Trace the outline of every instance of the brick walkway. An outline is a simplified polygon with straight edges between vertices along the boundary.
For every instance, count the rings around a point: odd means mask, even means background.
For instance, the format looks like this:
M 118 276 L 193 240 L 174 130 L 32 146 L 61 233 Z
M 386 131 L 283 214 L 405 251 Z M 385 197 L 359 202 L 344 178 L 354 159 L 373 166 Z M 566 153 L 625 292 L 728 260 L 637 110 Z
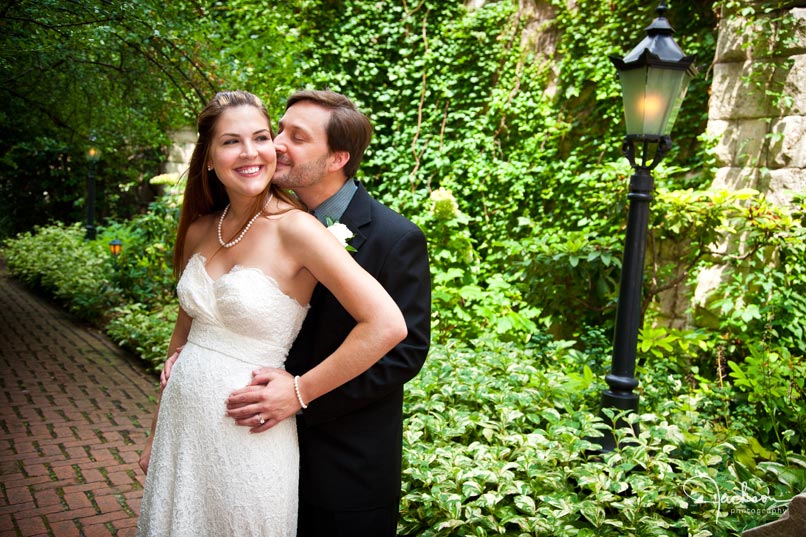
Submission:
M 57 308 L 26 290 L 8 277 L 0 260 L 0 469 L 0 537 L 21 536 L 134 536 L 144 479 L 137 463 L 151 420 L 155 404 L 157 377 L 147 373 L 135 359 L 121 350 L 99 333 L 76 322 Z

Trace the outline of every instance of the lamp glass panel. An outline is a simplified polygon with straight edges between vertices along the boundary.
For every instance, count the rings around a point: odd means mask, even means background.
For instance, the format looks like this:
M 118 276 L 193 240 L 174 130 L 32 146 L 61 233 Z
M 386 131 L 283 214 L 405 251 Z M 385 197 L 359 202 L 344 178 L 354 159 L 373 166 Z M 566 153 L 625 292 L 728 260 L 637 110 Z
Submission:
M 686 71 L 677 69 L 667 69 L 656 67 L 649 67 L 647 75 L 647 85 L 645 101 L 657 107 L 656 117 L 652 117 L 652 121 L 646 120 L 644 134 L 669 135 L 680 108 L 687 89 L 690 78 Z M 649 118 L 649 110 L 647 110 L 647 118 Z
M 667 69 L 651 66 L 637 68 L 619 72 L 622 88 L 627 134 L 636 135 L 668 135 L 677 116 L 691 78 L 687 71 L 675 69 Z
M 621 82 L 626 126 L 627 134 L 642 134 L 644 126 L 644 117 L 643 108 L 644 94 L 646 87 L 647 68 L 643 67 L 619 72 Z

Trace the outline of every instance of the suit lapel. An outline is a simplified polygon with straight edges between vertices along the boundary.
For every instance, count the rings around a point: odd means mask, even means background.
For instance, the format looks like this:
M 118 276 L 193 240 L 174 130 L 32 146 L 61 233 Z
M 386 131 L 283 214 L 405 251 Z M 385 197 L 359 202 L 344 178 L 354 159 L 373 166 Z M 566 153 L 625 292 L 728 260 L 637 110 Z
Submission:
M 355 235 L 349 242 L 352 247 L 359 250 L 366 240 L 366 228 L 371 222 L 371 199 L 364 187 L 360 183 L 356 181 L 358 188 L 344 213 L 339 221 L 347 226 Z
M 354 233 L 354 237 L 350 239 L 349 243 L 357 252 L 367 239 L 365 232 L 367 227 L 371 222 L 371 198 L 363 186 L 356 180 L 358 188 L 350 202 L 339 220 L 339 222 L 345 225 Z M 319 303 L 322 298 L 323 294 L 329 292 L 321 283 L 316 285 L 310 301 L 312 308 Z M 356 252 L 350 252 L 355 258 Z

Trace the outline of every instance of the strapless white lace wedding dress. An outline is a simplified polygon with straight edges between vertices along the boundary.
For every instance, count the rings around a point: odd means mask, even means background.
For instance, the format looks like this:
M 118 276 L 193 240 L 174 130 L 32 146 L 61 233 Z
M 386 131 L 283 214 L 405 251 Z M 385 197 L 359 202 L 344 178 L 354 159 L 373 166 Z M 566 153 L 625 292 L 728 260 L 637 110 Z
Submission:
M 196 253 L 188 263 L 177 287 L 180 305 L 193 319 L 187 343 L 174 367 L 162 397 L 138 525 L 138 536 L 283 537 L 296 535 L 299 459 L 295 419 L 287 419 L 266 432 L 254 434 L 225 415 L 225 401 L 231 392 L 248 384 L 253 370 L 263 367 L 283 367 L 287 353 L 297 335 L 308 309 L 283 293 L 274 280 L 258 269 L 237 266 L 215 281 L 206 273 L 204 257 Z

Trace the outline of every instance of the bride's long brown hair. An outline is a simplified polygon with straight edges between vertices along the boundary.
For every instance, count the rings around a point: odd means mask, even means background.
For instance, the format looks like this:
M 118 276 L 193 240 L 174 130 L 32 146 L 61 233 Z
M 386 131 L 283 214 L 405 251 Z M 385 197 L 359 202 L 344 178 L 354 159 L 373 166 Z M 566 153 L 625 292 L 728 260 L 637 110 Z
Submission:
M 219 119 L 226 109 L 246 105 L 255 107 L 266 117 L 273 139 L 275 135 L 267 108 L 257 96 L 245 91 L 237 90 L 219 92 L 208 103 L 199 115 L 197 123 L 198 138 L 191 157 L 179 220 L 173 257 L 173 266 L 174 276 L 178 279 L 183 269 L 184 251 L 184 242 L 190 225 L 200 217 L 223 210 L 229 202 L 226 190 L 216 175 L 214 170 L 207 170 L 206 164 L 209 160 L 211 142 Z M 278 199 L 298 208 L 304 208 L 301 202 L 287 192 L 269 183 L 266 188 L 253 202 L 250 214 L 260 211 L 265 205 L 271 192 Z M 244 229 L 245 224 L 236 232 L 234 237 Z

